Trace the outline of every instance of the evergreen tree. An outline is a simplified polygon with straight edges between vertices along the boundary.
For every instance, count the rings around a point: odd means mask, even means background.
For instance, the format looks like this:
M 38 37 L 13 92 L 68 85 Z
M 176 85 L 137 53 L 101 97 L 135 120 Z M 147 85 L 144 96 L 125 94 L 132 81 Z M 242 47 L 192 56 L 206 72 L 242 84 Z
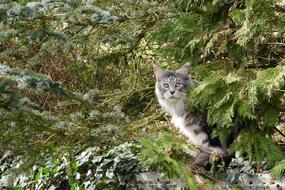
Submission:
M 173 69 L 187 62 L 192 64 L 191 76 L 200 82 L 198 86 L 189 90 L 188 102 L 191 109 L 208 113 L 208 124 L 218 125 L 213 134 L 221 139 L 225 139 L 240 126 L 243 130 L 228 150 L 233 152 L 238 151 L 245 157 L 260 166 L 265 160 L 273 167 L 272 172 L 277 176 L 283 175 L 285 170 L 284 157 L 278 143 L 285 141 L 281 138 L 275 138 L 276 133 L 282 133 L 283 129 L 276 126 L 283 126 L 285 81 L 284 33 L 285 7 L 283 1 L 273 0 L 170 0 L 129 1 L 125 0 L 111 1 L 77 1 L 73 0 L 59 1 L 29 1 L 25 0 L 0 2 L 0 153 L 3 157 L 0 162 L 4 167 L 0 170 L 0 180 L 21 161 L 22 171 L 29 171 L 31 183 L 21 185 L 21 178 L 12 185 L 40 189 L 55 185 L 69 184 L 71 188 L 83 188 L 89 186 L 83 183 L 90 178 L 87 174 L 90 169 L 94 178 L 99 177 L 101 182 L 93 185 L 108 188 L 121 187 L 134 175 L 143 169 L 164 172 L 168 177 L 178 179 L 181 172 L 189 188 L 197 188 L 197 184 L 185 167 L 189 162 L 187 155 L 188 145 L 173 136 L 160 134 L 170 130 L 166 125 L 167 119 L 160 114 L 154 95 L 154 80 L 151 64 L 156 63 L 167 69 Z M 134 172 L 129 173 L 128 166 L 134 167 Z M 94 156 L 98 158 L 95 165 L 91 160 Z M 32 170 L 26 170 L 31 166 L 37 166 Z M 121 178 L 126 172 L 131 174 Z M 127 141 L 135 141 L 129 145 Z
M 193 77 L 201 81 L 198 87 L 190 90 L 189 95 L 189 106 L 194 110 L 207 110 L 208 115 L 207 119 L 209 124 L 218 124 L 218 128 L 214 130 L 213 136 L 218 136 L 221 140 L 226 138 L 239 127 L 243 129 L 239 136 L 231 146 L 230 151 L 239 151 L 250 159 L 260 162 L 266 158 L 272 165 L 283 158 L 281 150 L 275 146 L 278 140 L 284 141 L 284 139 L 275 139 L 271 137 L 277 131 L 276 126 L 282 123 L 281 117 L 284 113 L 284 89 L 285 85 L 284 46 L 284 28 L 283 24 L 285 17 L 282 3 L 274 0 L 262 1 L 253 0 L 233 1 L 189 1 L 181 0 L 175 2 L 176 17 L 165 22 L 153 38 L 157 44 L 168 44 L 157 50 L 170 57 L 174 57 L 177 62 L 191 62 Z

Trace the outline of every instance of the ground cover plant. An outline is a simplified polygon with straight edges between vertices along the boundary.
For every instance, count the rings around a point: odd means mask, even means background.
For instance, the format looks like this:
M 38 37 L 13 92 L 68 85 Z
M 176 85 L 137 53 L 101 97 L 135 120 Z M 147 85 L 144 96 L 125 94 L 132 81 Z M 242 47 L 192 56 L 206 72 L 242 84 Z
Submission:
M 151 64 L 155 63 L 166 69 L 175 69 L 187 62 L 191 63 L 191 76 L 200 83 L 197 87 L 190 89 L 188 99 L 189 108 L 208 113 L 207 122 L 212 125 L 220 125 L 212 135 L 224 139 L 240 125 L 243 129 L 228 150 L 234 153 L 238 151 L 245 160 L 251 163 L 251 171 L 271 170 L 272 174 L 277 177 L 283 176 L 285 172 L 284 151 L 284 94 L 285 90 L 284 39 L 285 3 L 277 0 L 156 0 L 140 1 L 126 0 L 108 1 L 104 0 L 84 1 L 73 0 L 59 1 L 29 1 L 25 0 L 13 1 L 5 0 L 0 3 L 0 153 L 0 186 L 15 189 L 92 189 L 96 188 L 103 189 L 143 189 L 145 184 L 139 182 L 144 172 L 160 172 L 159 181 L 167 187 L 180 184 L 180 179 L 183 178 L 183 185 L 189 189 L 215 189 L 215 180 L 209 176 L 204 176 L 208 181 L 201 186 L 188 168 L 192 159 L 188 152 L 193 148 L 172 128 L 168 118 L 161 111 L 154 95 L 154 78 Z M 222 167 L 220 180 L 230 184 L 233 180 L 225 177 L 226 172 Z

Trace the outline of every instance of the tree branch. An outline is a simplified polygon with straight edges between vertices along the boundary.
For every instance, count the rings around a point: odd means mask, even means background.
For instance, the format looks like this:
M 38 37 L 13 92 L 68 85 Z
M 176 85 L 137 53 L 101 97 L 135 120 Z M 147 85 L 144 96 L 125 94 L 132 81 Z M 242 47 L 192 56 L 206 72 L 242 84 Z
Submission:
M 285 133 L 284 135 L 278 128 L 274 127 L 273 126 L 274 130 L 276 130 L 281 136 L 285 137 Z
M 277 12 L 281 12 L 285 13 L 285 7 L 281 5 L 275 4 L 275 6 L 274 7 Z
M 285 90 L 277 89 L 273 89 L 273 91 L 278 92 L 285 93 Z

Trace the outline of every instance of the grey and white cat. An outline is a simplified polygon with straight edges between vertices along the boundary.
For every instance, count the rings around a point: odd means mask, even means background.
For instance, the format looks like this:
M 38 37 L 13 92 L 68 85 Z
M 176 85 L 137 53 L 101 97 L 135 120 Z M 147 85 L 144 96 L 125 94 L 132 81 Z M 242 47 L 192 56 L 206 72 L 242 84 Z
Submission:
M 195 160 L 194 164 L 200 165 L 204 164 L 204 161 L 209 160 L 210 154 L 214 153 L 222 156 L 227 153 L 219 147 L 212 146 L 210 143 L 209 132 L 209 128 L 207 124 L 206 119 L 204 115 L 199 113 L 192 113 L 187 109 L 186 100 L 187 93 L 187 89 L 198 83 L 188 77 L 188 73 L 191 65 L 186 64 L 182 66 L 182 67 L 175 71 L 167 71 L 163 70 L 159 67 L 157 65 L 153 65 L 154 72 L 156 77 L 155 91 L 158 101 L 165 113 L 171 116 L 171 121 L 174 126 L 194 145 L 198 147 L 202 150 L 203 154 L 199 156 L 203 156 L 196 161 Z

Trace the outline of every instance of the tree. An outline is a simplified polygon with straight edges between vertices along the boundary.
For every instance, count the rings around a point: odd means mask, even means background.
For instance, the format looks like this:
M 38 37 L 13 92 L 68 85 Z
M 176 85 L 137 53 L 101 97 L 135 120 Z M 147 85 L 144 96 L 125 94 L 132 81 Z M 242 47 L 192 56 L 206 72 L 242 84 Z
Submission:
M 81 155 L 93 155 L 103 159 L 94 171 L 103 170 L 102 186 L 110 173 L 121 174 L 125 172 L 124 167 L 131 163 L 132 167 L 140 170 L 140 162 L 147 163 L 150 168 L 168 173 L 170 177 L 179 177 L 177 173 L 182 172 L 184 176 L 189 175 L 181 163 L 190 163 L 185 154 L 187 145 L 183 141 L 177 146 L 170 143 L 171 139 L 180 142 L 173 136 L 159 134 L 169 130 L 164 124 L 167 119 L 161 115 L 154 96 L 151 63 L 156 63 L 170 70 L 190 61 L 192 67 L 192 76 L 201 83 L 189 91 L 189 107 L 194 110 L 207 111 L 209 124 L 220 126 L 212 134 L 222 139 L 226 138 L 238 127 L 243 127 L 242 132 L 231 146 L 230 151 L 239 151 L 251 161 L 261 162 L 267 159 L 276 174 L 284 174 L 284 158 L 277 144 L 277 139 L 273 138 L 284 114 L 284 43 L 284 7 L 276 0 L 261 1 L 255 0 L 219 0 L 127 1 L 123 0 L 115 1 L 42 1 L 34 2 L 23 0 L 17 2 L 6 1 L 0 5 L 0 92 L 0 125 L 0 152 L 9 161 L 11 154 L 15 163 L 19 159 L 23 161 L 22 169 L 35 165 L 40 166 L 30 173 L 37 173 L 32 180 L 40 181 L 38 176 L 44 176 L 44 180 L 49 179 L 51 184 L 55 178 L 64 181 L 64 176 L 68 176 L 67 184 L 73 187 L 82 187 L 88 168 L 93 166 L 89 161 L 79 166 Z M 149 160 L 145 155 L 158 153 L 162 156 Z M 197 187 L 193 179 L 185 177 L 189 186 Z M 106 186 L 120 184 L 120 177 Z M 61 178 L 56 178 L 53 171 L 59 171 Z M 136 141 L 135 145 L 123 144 L 128 141 Z M 89 147 L 95 147 L 92 153 L 86 153 Z M 66 163 L 58 170 L 61 161 Z M 1 178 L 8 169 L 0 173 Z M 77 173 L 84 177 L 77 179 Z M 112 166 L 107 161 L 113 159 Z M 125 146 L 133 150 L 128 152 Z M 40 158 L 36 163 L 35 158 Z
M 284 113 L 284 79 L 285 75 L 283 42 L 284 32 L 282 23 L 284 19 L 284 13 L 279 11 L 281 6 L 277 1 L 257 1 L 253 0 L 237 1 L 182 1 L 176 1 L 177 17 L 166 22 L 154 36 L 155 42 L 167 44 L 161 51 L 181 62 L 191 61 L 193 74 L 201 82 L 198 87 L 190 90 L 189 95 L 189 106 L 194 110 L 209 110 L 207 119 L 210 124 L 216 124 L 220 126 L 214 132 L 214 136 L 224 139 L 239 127 L 244 128 L 239 136 L 231 146 L 230 151 L 239 151 L 250 159 L 259 163 L 266 158 L 272 165 L 283 158 L 282 152 L 276 146 L 276 140 L 271 137 L 277 131 L 276 126 L 283 122 L 281 118 Z

